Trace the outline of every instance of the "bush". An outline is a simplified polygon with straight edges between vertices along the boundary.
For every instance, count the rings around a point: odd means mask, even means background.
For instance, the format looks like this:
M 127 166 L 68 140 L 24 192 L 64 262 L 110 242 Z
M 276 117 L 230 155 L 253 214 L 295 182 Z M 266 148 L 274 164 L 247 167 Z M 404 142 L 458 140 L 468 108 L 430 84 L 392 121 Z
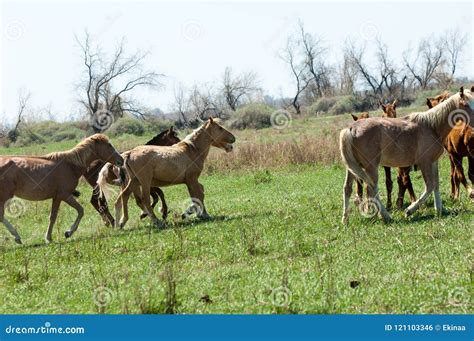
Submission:
M 271 114 L 276 110 L 268 105 L 261 103 L 252 103 L 238 109 L 233 116 L 230 121 L 230 127 L 234 129 L 260 129 L 272 126 L 271 125 Z
M 330 109 L 334 106 L 337 101 L 337 97 L 322 97 L 315 102 L 307 109 L 308 113 L 308 114 L 316 116 L 317 115 L 321 113 L 328 113 Z
M 107 131 L 106 131 L 108 135 L 115 136 L 119 136 L 124 134 L 137 135 L 142 135 L 145 131 L 145 126 L 144 122 L 132 117 L 123 117 L 114 122 Z
M 146 122 L 145 120 L 144 122 L 146 130 L 147 131 L 153 134 L 157 134 L 169 128 L 170 127 L 175 125 L 174 121 L 161 119 L 159 118 L 153 117 L 151 118 L 147 118 Z
M 354 108 L 354 102 L 352 96 L 342 96 L 338 97 L 335 104 L 330 108 L 329 113 L 332 115 L 340 115 L 345 113 L 352 112 Z

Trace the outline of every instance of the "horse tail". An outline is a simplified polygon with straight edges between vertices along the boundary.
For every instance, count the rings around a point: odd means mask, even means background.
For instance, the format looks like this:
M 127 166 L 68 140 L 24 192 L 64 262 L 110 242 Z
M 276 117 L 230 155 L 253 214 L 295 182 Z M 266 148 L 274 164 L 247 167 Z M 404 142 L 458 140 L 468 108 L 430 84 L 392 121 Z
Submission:
M 99 173 L 97 183 L 99 191 L 100 195 L 99 193 L 100 198 L 103 198 L 108 199 L 110 196 L 110 190 L 108 187 L 107 176 L 113 165 L 109 163 L 108 163 L 104 166 L 103 166 Z
M 369 186 L 374 187 L 375 185 L 371 177 L 367 173 L 360 165 L 358 161 L 355 157 L 353 151 L 353 137 L 349 128 L 341 130 L 340 137 L 340 150 L 342 158 L 348 170 L 352 173 L 358 178 L 366 182 Z

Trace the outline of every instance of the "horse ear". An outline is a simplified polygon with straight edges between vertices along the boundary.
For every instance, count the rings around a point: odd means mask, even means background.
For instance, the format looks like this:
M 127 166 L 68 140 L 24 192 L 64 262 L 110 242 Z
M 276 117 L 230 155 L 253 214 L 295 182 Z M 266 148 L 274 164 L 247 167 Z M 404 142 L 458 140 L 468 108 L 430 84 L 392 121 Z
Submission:
M 214 122 L 213 118 L 211 117 L 213 116 L 209 116 L 209 122 L 212 123 Z
M 357 121 L 358 119 L 359 118 L 351 113 L 351 115 L 354 121 Z
M 431 101 L 430 98 L 426 98 L 426 103 L 429 109 L 433 108 L 432 107 Z
M 472 92 L 474 92 L 474 86 L 472 86 L 470 90 Z
M 169 133 L 173 133 L 173 126 L 171 126 L 168 130 Z
M 397 100 L 396 98 L 393 102 L 392 106 L 395 108 L 396 108 L 397 104 Z
M 464 98 L 464 92 L 463 94 L 464 90 L 463 85 L 460 89 L 460 97 L 463 98 Z

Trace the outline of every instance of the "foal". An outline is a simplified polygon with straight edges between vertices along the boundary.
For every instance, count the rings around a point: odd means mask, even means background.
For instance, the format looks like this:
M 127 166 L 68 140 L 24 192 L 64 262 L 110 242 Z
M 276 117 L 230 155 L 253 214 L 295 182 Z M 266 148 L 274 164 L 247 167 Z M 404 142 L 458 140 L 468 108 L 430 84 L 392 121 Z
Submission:
M 421 171 L 425 184 L 425 189 L 420 198 L 410 205 L 405 212 L 407 217 L 412 214 L 425 202 L 433 191 L 435 196 L 434 204 L 438 214 L 442 214 L 442 204 L 439 191 L 439 183 L 438 160 L 443 152 L 443 143 L 451 130 L 450 120 L 454 111 L 461 110 L 466 113 L 468 120 L 474 121 L 474 87 L 469 91 L 465 91 L 462 87 L 459 92 L 435 107 L 425 112 L 413 113 L 399 119 L 385 120 L 381 118 L 370 118 L 354 122 L 350 128 L 343 129 L 340 134 L 340 149 L 342 158 L 346 166 L 346 177 L 344 185 L 344 205 L 342 222 L 347 224 L 349 213 L 349 200 L 352 190 L 352 182 L 357 178 L 362 179 L 368 186 L 368 195 L 378 208 L 378 212 L 386 222 L 392 219 L 380 200 L 378 193 L 378 164 L 389 167 L 406 167 L 416 164 Z
M 186 216 L 197 211 L 198 216 L 203 219 L 209 218 L 204 203 L 204 188 L 198 181 L 211 146 L 217 147 L 229 152 L 233 150 L 234 136 L 211 118 L 178 144 L 171 146 L 143 146 L 137 147 L 128 152 L 124 153 L 124 163 L 129 180 L 127 184 L 120 194 L 116 202 L 116 224 L 123 228 L 128 219 L 128 207 L 127 203 L 132 191 L 138 204 L 148 215 L 156 227 L 161 226 L 150 205 L 150 187 L 155 186 L 167 186 L 186 183 L 192 202 L 183 215 Z M 123 208 L 123 216 L 118 224 L 119 218 Z
M 52 241 L 52 232 L 58 213 L 60 204 L 63 200 L 77 211 L 77 218 L 69 230 L 65 232 L 65 237 L 69 238 L 76 231 L 83 216 L 83 209 L 73 196 L 80 177 L 84 174 L 92 162 L 98 159 L 118 165 L 123 165 L 123 159 L 110 143 L 107 137 L 101 134 L 97 134 L 85 139 L 74 148 L 68 151 L 52 153 L 45 156 L 0 156 L 0 219 L 14 237 L 17 243 L 21 245 L 21 239 L 18 233 L 4 215 L 6 202 L 14 196 L 27 200 L 40 201 L 52 199 L 52 204 L 48 228 L 45 238 L 47 243 Z
M 93 187 L 93 191 L 90 202 L 95 209 L 100 214 L 105 225 L 115 226 L 115 221 L 108 208 L 107 201 L 104 195 L 101 195 L 99 188 L 97 184 L 100 172 L 107 163 L 101 160 L 95 160 L 87 170 L 84 177 L 91 187 Z M 170 146 L 180 141 L 172 126 L 170 128 L 158 134 L 144 145 L 155 145 Z M 161 198 L 164 215 L 166 211 L 166 205 L 163 192 L 158 188 L 153 188 L 151 193 L 153 200 L 152 208 L 158 203 L 158 197 Z M 108 163 L 109 167 L 104 171 L 105 181 L 110 184 L 113 184 L 118 179 L 117 175 L 113 172 L 113 165 Z

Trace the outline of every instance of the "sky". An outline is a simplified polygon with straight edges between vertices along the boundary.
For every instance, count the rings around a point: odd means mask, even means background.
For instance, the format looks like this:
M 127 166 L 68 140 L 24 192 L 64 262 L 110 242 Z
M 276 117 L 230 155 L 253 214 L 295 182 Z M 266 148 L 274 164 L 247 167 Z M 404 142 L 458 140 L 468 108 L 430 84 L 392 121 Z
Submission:
M 127 51 L 132 52 L 138 49 L 151 51 L 143 67 L 165 75 L 161 80 L 163 87 L 151 90 L 140 90 L 136 96 L 147 107 L 171 111 L 173 103 L 173 90 L 179 83 L 189 87 L 194 84 L 219 80 L 225 68 L 229 65 L 236 72 L 255 71 L 265 92 L 274 96 L 288 96 L 292 94 L 293 84 L 288 68 L 277 55 L 284 46 L 288 35 L 295 32 L 298 20 L 302 20 L 308 32 L 321 36 L 329 49 L 328 62 L 334 64 L 340 61 L 342 44 L 349 38 L 368 45 L 368 54 L 377 35 L 385 42 L 394 58 L 400 62 L 403 50 L 415 45 L 420 39 L 458 28 L 468 34 L 468 41 L 457 75 L 473 78 L 473 6 L 471 2 L 336 2 L 191 2 L 134 1 L 80 2 L 65 1 L 51 2 L 2 1 L 1 14 L 2 37 L 1 42 L 1 81 L 0 114 L 2 122 L 13 122 L 18 103 L 18 94 L 22 89 L 31 92 L 31 106 L 37 108 L 49 107 L 56 120 L 66 120 L 81 112 L 76 86 L 84 71 L 80 53 L 74 38 L 87 30 L 104 52 L 111 51 L 117 42 L 124 36 Z

